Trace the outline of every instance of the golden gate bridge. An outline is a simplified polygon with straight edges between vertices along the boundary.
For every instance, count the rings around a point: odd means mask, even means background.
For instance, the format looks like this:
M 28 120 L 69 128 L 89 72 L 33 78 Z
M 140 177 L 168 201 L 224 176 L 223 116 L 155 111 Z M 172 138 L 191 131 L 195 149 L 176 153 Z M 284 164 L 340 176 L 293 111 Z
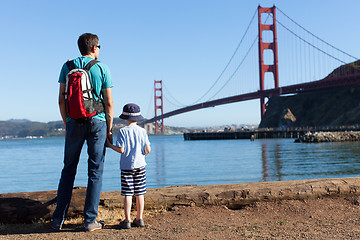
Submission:
M 360 65 L 357 58 L 335 47 L 304 28 L 278 8 L 274 6 L 269 8 L 259 6 L 254 13 L 248 26 L 241 40 L 230 59 L 219 76 L 209 89 L 194 103 L 190 105 L 186 105 L 182 104 L 174 98 L 180 108 L 164 113 L 164 105 L 163 84 L 162 80 L 154 80 L 154 96 L 155 116 L 143 122 L 143 124 L 155 122 L 155 133 L 164 133 L 164 119 L 173 116 L 200 109 L 226 104 L 256 99 L 260 99 L 260 113 L 262 118 L 266 111 L 266 99 L 276 96 L 335 87 L 360 85 Z M 254 78 L 239 72 L 240 67 L 246 70 L 244 72 L 258 72 L 259 85 L 252 91 L 221 98 L 215 98 L 235 77 L 241 75 L 241 78 L 248 82 Z M 284 86 L 280 86 L 279 81 L 279 70 L 278 27 L 287 32 L 290 36 L 284 44 L 292 45 L 287 48 L 293 50 L 286 53 L 290 60 L 281 61 L 281 66 L 287 74 Z M 240 48 L 245 42 L 246 37 L 250 35 L 251 27 L 256 15 L 258 16 L 257 33 L 253 39 L 250 36 L 248 43 L 248 48 L 243 51 L 244 55 L 238 63 L 234 63 L 236 54 L 240 52 Z M 208 100 L 200 102 L 209 94 L 225 75 L 227 71 L 230 72 L 226 81 Z M 258 64 L 254 63 L 255 58 L 251 59 L 250 58 L 250 53 L 258 42 Z M 277 19 L 277 10 L 280 12 L 285 20 L 281 20 Z M 325 76 L 320 76 L 326 71 L 328 71 Z M 228 71 L 232 65 L 234 70 Z M 270 82 L 270 88 L 265 84 Z M 246 63 L 247 58 L 251 60 Z

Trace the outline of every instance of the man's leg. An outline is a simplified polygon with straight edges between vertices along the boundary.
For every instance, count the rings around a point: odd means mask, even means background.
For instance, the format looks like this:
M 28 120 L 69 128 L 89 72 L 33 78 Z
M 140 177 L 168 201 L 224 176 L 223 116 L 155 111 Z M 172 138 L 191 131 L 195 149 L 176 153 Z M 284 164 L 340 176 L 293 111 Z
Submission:
M 73 185 L 77 169 L 79 158 L 84 141 L 84 126 L 78 123 L 74 120 L 67 123 L 66 136 L 65 142 L 64 163 L 58 188 L 57 197 L 57 205 L 55 210 L 53 214 L 53 220 L 55 224 L 60 226 L 63 222 L 70 204 L 72 193 Z
M 97 217 L 98 207 L 100 201 L 100 197 L 102 185 L 102 178 L 104 166 L 105 154 L 105 143 L 107 135 L 106 122 L 94 119 L 87 122 L 88 126 L 88 134 L 87 138 L 88 152 L 89 157 L 88 162 L 88 182 L 86 198 L 84 209 L 84 222 L 86 227 L 90 224 L 94 223 Z

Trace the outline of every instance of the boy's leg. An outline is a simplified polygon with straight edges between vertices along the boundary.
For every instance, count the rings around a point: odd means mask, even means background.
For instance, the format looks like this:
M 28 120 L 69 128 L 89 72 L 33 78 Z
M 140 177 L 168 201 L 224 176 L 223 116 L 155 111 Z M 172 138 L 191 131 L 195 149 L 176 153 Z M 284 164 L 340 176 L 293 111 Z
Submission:
M 124 196 L 124 208 L 125 220 L 121 222 L 120 223 L 120 228 L 124 229 L 128 229 L 131 228 L 131 223 L 130 225 L 131 219 L 130 215 L 132 204 L 132 198 L 134 193 L 133 176 L 133 170 L 121 170 L 121 195 Z
M 138 195 L 140 196 L 136 196 L 137 213 L 137 215 L 136 219 L 139 220 L 143 218 L 144 204 L 144 195 Z
M 131 221 L 130 219 L 130 215 L 132 203 L 132 197 L 134 193 L 133 176 L 133 170 L 121 170 L 121 195 L 124 196 L 124 207 L 125 221 Z
M 137 169 L 136 168 L 136 173 L 134 177 L 134 192 L 136 197 L 137 209 L 137 216 L 133 224 L 138 227 L 140 227 L 144 226 L 143 218 L 144 204 L 144 194 L 146 194 L 146 171 L 144 166 L 143 168 Z
M 124 196 L 124 207 L 125 221 L 129 221 L 130 223 L 131 219 L 130 215 L 132 204 L 132 196 Z

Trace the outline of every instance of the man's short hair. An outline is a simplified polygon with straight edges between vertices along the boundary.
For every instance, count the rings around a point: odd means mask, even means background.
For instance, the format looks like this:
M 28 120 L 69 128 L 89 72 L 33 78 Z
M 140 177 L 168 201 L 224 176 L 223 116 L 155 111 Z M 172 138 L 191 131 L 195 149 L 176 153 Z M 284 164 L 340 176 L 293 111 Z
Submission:
M 90 54 L 93 48 L 93 47 L 98 45 L 99 39 L 97 35 L 89 33 L 85 33 L 81 35 L 78 40 L 78 46 L 81 54 L 84 55 Z

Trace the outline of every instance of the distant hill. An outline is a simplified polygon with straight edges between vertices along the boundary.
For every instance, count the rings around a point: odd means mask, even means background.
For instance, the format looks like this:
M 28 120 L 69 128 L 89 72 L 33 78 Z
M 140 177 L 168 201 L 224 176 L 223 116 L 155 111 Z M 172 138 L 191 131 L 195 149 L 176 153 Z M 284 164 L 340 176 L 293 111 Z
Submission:
M 64 126 L 62 121 L 54 121 L 46 123 L 42 122 L 35 122 L 25 119 L 11 119 L 7 121 L 0 121 L 0 138 L 4 137 L 17 138 L 23 138 L 31 136 L 34 137 L 45 137 L 64 136 Z M 188 129 L 175 127 L 165 126 L 165 134 L 181 134 L 189 131 Z M 125 120 L 115 118 L 113 124 L 113 132 L 116 133 L 121 127 L 125 126 Z M 154 127 L 151 123 L 148 128 L 150 134 L 154 134 Z
M 42 136 L 45 137 L 54 136 L 58 136 L 63 134 L 63 121 L 50 122 L 46 123 L 38 122 L 34 122 L 27 120 L 15 120 L 13 119 L 8 121 L 0 121 L 0 137 L 9 136 L 23 138 L 21 137 L 34 136 L 38 137 Z
M 7 121 L 11 122 L 22 123 L 28 122 L 32 122 L 30 120 L 26 119 L 11 119 Z

